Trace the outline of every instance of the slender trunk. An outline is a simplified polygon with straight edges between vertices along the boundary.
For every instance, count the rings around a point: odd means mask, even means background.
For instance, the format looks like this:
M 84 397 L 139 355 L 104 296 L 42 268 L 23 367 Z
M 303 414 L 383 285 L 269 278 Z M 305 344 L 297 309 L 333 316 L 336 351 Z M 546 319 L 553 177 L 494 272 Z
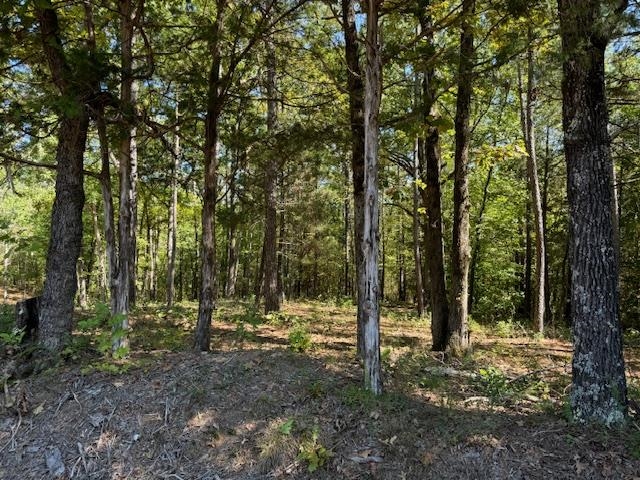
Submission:
M 351 260 L 350 251 L 350 232 L 351 224 L 350 215 L 351 217 L 350 208 L 351 205 L 349 188 L 350 182 L 349 166 L 347 160 L 343 164 L 344 191 L 343 206 L 343 221 L 344 221 L 343 236 L 343 294 L 347 297 L 351 295 L 351 279 L 350 264 Z
M 76 264 L 80 254 L 83 233 L 82 214 L 85 198 L 83 186 L 83 160 L 89 124 L 89 117 L 86 102 L 87 92 L 72 83 L 72 75 L 61 43 L 57 13 L 49 1 L 36 3 L 35 13 L 40 29 L 40 35 L 44 52 L 54 83 L 67 103 L 71 102 L 74 108 L 67 108 L 70 113 L 62 114 L 57 136 L 55 197 L 51 217 L 51 227 L 44 286 L 39 315 L 39 343 L 49 350 L 59 351 L 67 341 L 71 333 L 74 302 L 77 287 L 76 278 Z
M 469 282 L 468 311 L 470 316 L 472 314 L 475 294 L 475 281 L 477 265 L 481 250 L 481 246 L 480 242 L 481 238 L 481 228 L 488 198 L 489 188 L 493 173 L 494 165 L 491 165 L 489 169 L 483 190 L 483 194 L 479 212 L 475 224 L 470 267 Z
M 101 166 L 100 181 L 103 209 L 103 226 L 105 237 L 105 254 L 107 261 L 108 269 L 107 273 L 111 306 L 111 312 L 115 311 L 115 301 L 117 294 L 118 258 L 116 243 L 114 212 L 109 155 L 109 147 L 105 121 L 103 112 L 99 111 L 96 121 L 100 146 Z
M 531 229 L 531 202 L 527 201 L 526 205 L 524 223 L 525 223 L 524 236 L 524 256 L 523 295 L 522 316 L 525 318 L 531 318 L 532 292 L 532 252 Z
M 398 242 L 398 257 L 397 261 L 398 265 L 398 300 L 401 302 L 406 302 L 406 286 L 405 263 L 405 257 L 404 253 L 405 243 L 404 218 L 405 217 L 401 217 L 400 224 L 400 242 Z
M 544 320 L 545 324 L 549 323 L 552 319 L 551 289 L 549 265 L 549 254 L 547 233 L 548 201 L 548 196 L 550 169 L 550 161 L 551 159 L 549 141 L 550 127 L 546 126 L 546 133 L 545 149 L 544 162 L 543 184 L 542 193 L 542 215 L 544 246 L 544 274 L 545 296 L 545 310 Z
M 605 52 L 612 27 L 603 28 L 602 11 L 607 12 L 607 25 L 615 20 L 614 16 L 624 10 L 627 2 L 580 2 L 576 0 L 559 0 L 560 29 L 562 42 L 563 78 L 562 82 L 564 147 L 567 166 L 571 272 L 571 313 L 574 348 L 572 370 L 573 384 L 571 402 L 574 419 L 580 422 L 596 422 L 609 425 L 623 422 L 627 412 L 627 391 L 619 313 L 618 256 L 616 246 L 614 199 L 606 94 L 605 87 Z
M 364 187 L 365 202 L 364 206 L 362 242 L 361 247 L 365 267 L 361 273 L 364 285 L 362 303 L 363 310 L 364 364 L 364 386 L 376 396 L 382 393 L 381 367 L 380 362 L 379 305 L 380 297 L 378 273 L 378 247 L 379 235 L 378 231 L 379 211 L 378 172 L 378 117 L 380 105 L 382 85 L 382 71 L 378 30 L 379 0 L 370 0 L 367 5 L 366 56 L 366 71 L 364 117 L 364 150 L 365 154 Z
M 210 347 L 211 318 L 216 299 L 216 259 L 215 236 L 215 213 L 217 189 L 217 155 L 219 119 L 222 112 L 223 100 L 220 72 L 221 68 L 220 39 L 224 18 L 224 10 L 226 6 L 226 0 L 216 0 L 217 7 L 216 18 L 211 32 L 210 49 L 212 60 L 208 81 L 207 106 L 205 125 L 204 174 L 204 193 L 202 215 L 201 255 L 201 284 L 197 322 L 193 347 L 200 351 L 208 351 Z
M 278 162 L 275 149 L 272 149 L 266 161 L 264 187 L 265 205 L 264 256 L 264 291 L 265 303 L 264 307 L 265 313 L 280 310 L 280 300 L 277 285 L 277 207 L 276 186 L 278 170 Z M 267 133 L 274 140 L 277 119 L 276 84 L 276 54 L 273 42 L 269 40 L 267 44 Z
M 352 156 L 351 160 L 353 184 L 354 210 L 353 215 L 355 255 L 356 288 L 357 298 L 357 353 L 361 359 L 364 354 L 364 340 L 363 336 L 364 316 L 364 286 L 363 264 L 364 260 L 361 247 L 363 227 L 364 203 L 364 179 L 365 175 L 364 134 L 364 79 L 360 62 L 360 45 L 358 40 L 354 0 L 342 0 L 342 14 L 345 39 L 345 53 L 347 65 L 347 80 L 349 95 Z
M 120 196 L 118 229 L 119 239 L 117 292 L 115 297 L 113 315 L 117 315 L 121 320 L 118 325 L 114 325 L 114 332 L 112 344 L 113 352 L 122 351 L 128 347 L 128 340 L 127 333 L 129 326 L 128 316 L 131 305 L 131 276 L 135 271 L 135 257 L 136 253 L 135 234 L 136 219 L 134 214 L 135 202 L 135 190 L 134 177 L 136 158 L 137 153 L 135 148 L 134 105 L 136 95 L 133 77 L 133 62 L 134 8 L 131 0 L 120 0 L 120 8 L 121 24 L 120 28 L 121 44 L 121 72 L 120 99 L 124 112 L 125 124 L 119 147 L 119 162 Z
M 175 101 L 176 102 L 175 111 L 176 123 L 173 148 L 173 161 L 170 186 L 171 190 L 171 198 L 169 212 L 167 239 L 167 273 L 166 298 L 167 308 L 171 308 L 174 302 L 175 292 L 175 272 L 176 254 L 177 232 L 178 200 L 178 177 L 180 169 L 181 150 L 179 132 L 179 104 L 177 94 Z
M 424 291 L 422 273 L 422 258 L 420 244 L 420 233 L 419 210 L 420 192 L 419 194 L 418 180 L 420 179 L 418 154 L 417 149 L 417 139 L 416 141 L 416 148 L 414 151 L 414 157 L 412 209 L 412 236 L 414 260 L 415 272 L 415 282 L 416 286 L 415 291 L 418 318 L 424 316 Z
M 230 297 L 235 296 L 239 262 L 239 258 L 237 248 L 237 232 L 236 207 L 236 186 L 235 175 L 232 174 L 230 179 L 229 192 L 229 202 L 230 218 L 227 236 L 227 272 L 225 284 L 225 297 Z M 234 170 L 236 165 L 234 165 Z
M 475 0 L 463 0 L 457 99 L 455 121 L 454 188 L 454 213 L 453 226 L 451 288 L 451 305 L 448 329 L 449 333 L 448 350 L 455 356 L 461 354 L 469 348 L 471 344 L 468 325 L 468 273 L 470 260 L 469 243 L 469 182 L 468 175 L 470 132 L 470 112 L 472 91 L 474 56 L 472 16 L 475 9 Z
M 284 302 L 285 298 L 285 289 L 284 282 L 285 278 L 283 270 L 284 266 L 284 261 L 286 241 L 285 242 L 286 228 L 285 195 L 284 178 L 281 174 L 280 191 L 280 209 L 279 222 L 278 245 L 277 270 L 277 294 L 281 302 Z
M 382 192 L 378 201 L 379 207 L 378 211 L 379 237 L 378 246 L 382 259 L 380 267 L 379 280 L 380 285 L 379 290 L 379 300 L 382 301 L 385 299 L 386 273 L 386 246 L 385 225 L 383 211 L 384 199 Z
M 528 36 L 529 46 L 527 52 L 527 78 L 526 99 L 523 89 L 520 70 L 518 72 L 521 112 L 521 121 L 527 154 L 527 172 L 534 218 L 535 244 L 535 278 L 531 316 L 531 320 L 536 329 L 540 333 L 544 331 L 545 309 L 545 292 L 546 288 L 545 277 L 546 268 L 545 263 L 545 246 L 543 208 L 538 173 L 535 134 L 534 107 L 536 86 L 535 81 L 535 71 L 533 45 L 533 32 L 530 24 L 528 30 Z
M 103 243 L 97 209 L 98 209 L 97 205 L 93 204 L 91 209 L 92 211 L 92 216 L 94 231 L 94 236 L 96 247 L 96 253 L 98 264 L 98 279 L 97 284 L 99 297 L 102 301 L 106 301 L 107 276 L 108 274 L 105 259 L 105 254 L 103 250 Z

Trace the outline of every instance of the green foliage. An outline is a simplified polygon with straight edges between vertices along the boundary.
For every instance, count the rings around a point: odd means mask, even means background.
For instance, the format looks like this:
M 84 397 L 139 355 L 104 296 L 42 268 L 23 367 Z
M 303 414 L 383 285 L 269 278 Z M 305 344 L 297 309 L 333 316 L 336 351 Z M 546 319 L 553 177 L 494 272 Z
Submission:
M 16 346 L 21 344 L 23 338 L 25 333 L 24 329 L 14 329 L 10 332 L 0 332 L 0 342 L 10 346 Z
M 91 317 L 78 321 L 78 329 L 82 332 L 91 336 L 95 339 L 95 343 L 96 349 L 103 355 L 110 356 L 115 359 L 122 359 L 129 355 L 129 347 L 120 347 L 114 351 L 112 349 L 113 344 L 124 337 L 128 333 L 122 327 L 122 322 L 126 317 L 122 314 L 117 314 L 112 316 L 108 305 L 100 302 L 96 304 L 94 313 Z M 72 342 L 65 351 L 68 355 L 73 356 L 77 353 L 77 348 L 84 346 L 83 342 Z
M 291 435 L 293 428 L 295 424 L 295 420 L 293 418 L 289 419 L 283 423 L 278 427 L 278 432 L 285 436 Z
M 479 369 L 480 385 L 482 391 L 486 395 L 493 401 L 499 401 L 510 395 L 513 391 L 505 374 L 498 368 L 491 366 L 489 367 Z
M 289 341 L 289 346 L 293 351 L 302 353 L 307 351 L 312 348 L 313 345 L 312 338 L 305 323 L 297 322 L 292 328 L 289 333 L 288 339 Z
M 331 457 L 333 457 L 333 452 L 320 443 L 319 438 L 318 428 L 316 425 L 309 434 L 301 441 L 299 449 L 298 459 L 307 463 L 307 470 L 311 473 L 324 466 Z

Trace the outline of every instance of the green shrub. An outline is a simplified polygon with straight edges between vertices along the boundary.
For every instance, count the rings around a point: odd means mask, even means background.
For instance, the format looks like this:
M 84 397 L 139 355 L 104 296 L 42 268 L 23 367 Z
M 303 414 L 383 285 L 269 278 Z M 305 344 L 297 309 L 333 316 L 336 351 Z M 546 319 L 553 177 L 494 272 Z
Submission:
M 311 335 L 308 330 L 306 325 L 302 323 L 296 323 L 290 332 L 288 338 L 289 342 L 289 346 L 293 351 L 298 352 L 305 352 L 312 348 L 312 339 Z

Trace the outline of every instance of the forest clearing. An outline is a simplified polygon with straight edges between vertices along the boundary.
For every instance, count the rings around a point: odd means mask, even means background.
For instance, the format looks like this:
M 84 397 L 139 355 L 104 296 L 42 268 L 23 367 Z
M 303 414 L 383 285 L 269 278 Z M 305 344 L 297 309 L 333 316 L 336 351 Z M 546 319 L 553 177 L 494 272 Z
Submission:
M 0 3 L 0 478 L 236 480 L 259 478 L 504 479 L 640 479 L 640 81 L 640 0 L 37 0 Z
M 50 478 L 45 459 L 57 448 L 68 478 L 157 479 L 257 479 L 261 478 L 428 479 L 635 479 L 640 471 L 640 431 L 636 414 L 624 429 L 587 428 L 571 423 L 568 404 L 571 346 L 567 339 L 535 338 L 532 332 L 506 322 L 496 329 L 473 325 L 474 351 L 458 361 L 444 363 L 440 353 L 430 351 L 429 323 L 403 307 L 382 307 L 381 338 L 385 392 L 379 399 L 362 389 L 356 351 L 352 307 L 323 302 L 286 302 L 282 312 L 268 318 L 256 311 L 250 303 L 221 302 L 212 326 L 216 337 L 212 353 L 190 353 L 190 340 L 197 308 L 195 304 L 176 305 L 172 310 L 152 305 L 139 308 L 133 316 L 130 358 L 119 361 L 104 358 L 96 350 L 96 336 L 76 331 L 76 336 L 87 335 L 93 347 L 68 351 L 67 362 L 10 386 L 4 395 L 17 403 L 0 413 L 0 479 Z M 626 351 L 630 397 L 635 408 L 640 400 L 640 337 L 632 338 Z

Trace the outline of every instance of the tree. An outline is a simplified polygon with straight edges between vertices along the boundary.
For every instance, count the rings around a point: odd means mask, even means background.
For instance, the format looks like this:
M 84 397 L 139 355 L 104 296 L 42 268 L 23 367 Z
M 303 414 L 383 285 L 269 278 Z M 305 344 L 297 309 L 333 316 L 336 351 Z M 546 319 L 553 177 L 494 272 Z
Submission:
M 574 349 L 572 369 L 573 387 L 571 395 L 571 407 L 575 419 L 582 422 L 593 421 L 609 425 L 623 422 L 627 411 L 627 394 L 619 313 L 618 260 L 615 225 L 613 172 L 608 131 L 607 99 L 605 89 L 605 52 L 610 36 L 626 6 L 626 1 L 593 1 L 586 3 L 575 0 L 558 0 L 563 60 L 563 80 L 562 85 L 564 148 L 567 165 L 567 186 L 570 224 L 571 294 L 571 315 Z
M 468 326 L 468 276 L 470 256 L 469 235 L 469 208 L 468 173 L 470 134 L 470 119 L 474 58 L 474 38 L 472 20 L 475 8 L 475 0 L 463 0 L 461 18 L 460 55 L 458 73 L 458 84 L 455 122 L 454 195 L 453 239 L 452 244 L 451 303 L 448 330 L 449 334 L 448 349 L 456 356 L 470 347 L 470 338 Z
M 529 23 L 528 32 L 527 65 L 527 77 L 526 94 L 523 87 L 520 69 L 518 71 L 521 123 L 527 154 L 527 173 L 534 216 L 534 227 L 536 239 L 535 264 L 535 289 L 533 297 L 532 322 L 539 333 L 543 333 L 545 320 L 546 292 L 545 276 L 546 268 L 545 237 L 541 191 L 538 173 L 538 164 L 536 150 L 535 123 L 534 114 L 536 92 L 533 35 L 533 27 Z
M 276 184 L 278 173 L 278 162 L 275 149 L 269 152 L 265 167 L 264 191 L 265 201 L 265 224 L 263 253 L 264 257 L 264 283 L 265 313 L 280 310 L 280 297 L 277 282 L 278 277 L 277 252 L 277 211 Z M 267 57 L 267 83 L 266 87 L 267 95 L 267 127 L 268 133 L 274 136 L 277 122 L 276 77 L 276 54 L 273 42 L 270 38 L 266 43 Z
M 421 119 L 425 125 L 425 137 L 418 140 L 418 155 L 421 165 L 423 188 L 421 192 L 426 218 L 423 225 L 424 235 L 424 247 L 429 278 L 429 287 L 431 310 L 432 349 L 436 351 L 445 351 L 449 336 L 449 311 L 445 278 L 445 274 L 440 175 L 441 165 L 440 134 L 437 122 L 440 118 L 436 102 L 437 94 L 434 63 L 432 59 L 424 59 L 425 68 L 422 73 L 422 106 Z M 433 37 L 433 21 L 425 12 L 427 2 L 420 2 L 419 23 L 428 45 L 427 52 L 435 52 Z
M 379 333 L 379 317 L 380 287 L 378 275 L 378 244 L 379 240 L 378 225 L 379 214 L 378 195 L 378 118 L 382 87 L 382 68 L 378 29 L 380 0 L 369 0 L 367 4 L 366 57 L 366 73 L 364 105 L 364 208 L 362 241 L 361 245 L 363 260 L 362 281 L 363 287 L 363 339 L 364 379 L 365 387 L 376 395 L 382 394 Z
M 51 219 L 50 241 L 47 256 L 46 275 L 39 316 L 39 342 L 47 349 L 57 351 L 63 347 L 71 332 L 74 300 L 77 287 L 76 264 L 80 254 L 83 233 L 82 214 L 85 198 L 83 180 L 83 161 L 89 124 L 89 102 L 93 93 L 93 82 L 87 84 L 78 80 L 78 72 L 74 72 L 66 56 L 60 33 L 57 13 L 49 0 L 36 4 L 35 11 L 40 30 L 41 43 L 51 75 L 52 80 L 66 104 L 59 113 L 60 123 L 57 136 L 58 142 L 56 154 L 56 194 Z
M 349 96 L 349 107 L 351 138 L 351 160 L 354 208 L 353 213 L 355 256 L 357 312 L 356 316 L 357 328 L 357 352 L 362 357 L 364 350 L 363 338 L 364 310 L 364 285 L 361 281 L 365 278 L 362 273 L 364 260 L 360 246 L 362 241 L 364 206 L 364 168 L 365 163 L 364 146 L 364 78 L 360 62 L 360 47 L 358 42 L 354 4 L 354 0 L 342 0 L 342 21 L 345 40 L 345 54 L 347 66 L 347 84 Z

